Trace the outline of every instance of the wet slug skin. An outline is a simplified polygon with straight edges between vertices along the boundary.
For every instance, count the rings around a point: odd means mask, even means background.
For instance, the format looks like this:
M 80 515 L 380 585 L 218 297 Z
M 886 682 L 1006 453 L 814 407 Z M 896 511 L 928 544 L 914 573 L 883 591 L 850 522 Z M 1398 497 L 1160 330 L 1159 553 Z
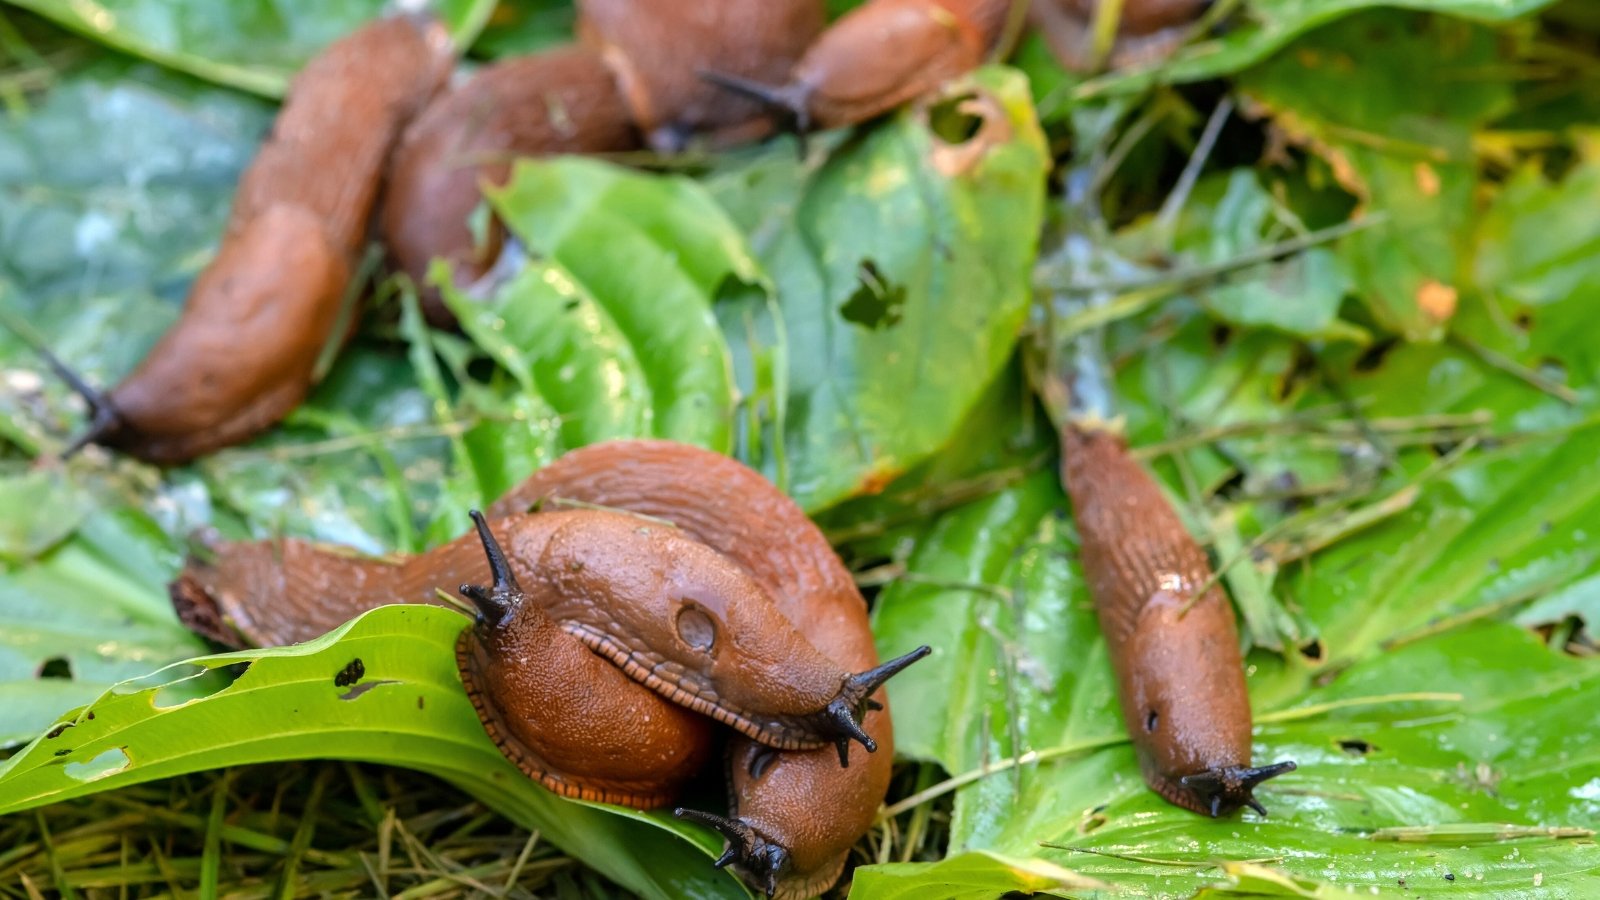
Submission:
M 1069 422 L 1063 429 L 1062 477 L 1071 497 L 1081 543 L 1081 557 L 1117 677 L 1124 720 L 1149 786 L 1172 803 L 1213 817 L 1229 814 L 1245 805 L 1265 815 L 1252 791 L 1260 782 L 1296 768 L 1292 761 L 1261 767 L 1251 766 L 1251 715 L 1233 610 L 1215 581 L 1203 551 L 1191 537 L 1152 478 L 1131 457 L 1121 436 L 1108 428 Z

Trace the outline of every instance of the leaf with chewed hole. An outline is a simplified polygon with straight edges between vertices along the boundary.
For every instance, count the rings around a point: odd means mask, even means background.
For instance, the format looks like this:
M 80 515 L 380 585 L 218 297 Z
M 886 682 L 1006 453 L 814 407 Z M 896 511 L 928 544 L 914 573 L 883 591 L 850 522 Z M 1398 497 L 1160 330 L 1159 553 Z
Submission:
M 951 85 L 932 107 L 915 108 L 833 146 L 821 166 L 795 160 L 792 146 L 779 143 L 712 176 L 707 185 L 748 235 L 777 286 L 776 307 L 759 298 L 733 296 L 717 308 L 743 374 L 771 347 L 786 359 L 787 392 L 780 402 L 749 403 L 742 411 L 745 457 L 810 510 L 818 511 L 860 494 L 873 494 L 944 447 L 1009 357 L 1031 299 L 1031 273 L 1042 215 L 1047 154 L 1022 77 L 1013 70 L 987 67 Z M 746 396 L 760 396 L 759 385 L 746 383 Z
M 157 707 L 158 686 L 115 690 L 62 717 L 57 725 L 0 765 L 0 815 L 144 781 L 224 766 L 297 759 L 343 759 L 406 766 L 442 777 L 636 893 L 655 898 L 747 896 L 732 877 L 711 868 L 702 854 L 711 852 L 703 835 L 660 812 L 647 813 L 562 799 L 531 780 L 505 760 L 487 736 L 459 681 L 453 644 L 467 620 L 456 611 L 426 606 L 393 606 L 377 609 L 314 641 L 289 647 L 222 654 L 192 660 L 203 672 L 246 663 L 247 669 L 229 686 L 177 705 Z
M 169 661 L 205 652 L 205 644 L 182 627 L 172 612 L 165 590 L 165 573 L 179 562 L 175 548 L 146 517 L 131 511 L 110 509 L 90 513 L 69 537 L 30 562 L 0 568 L 0 747 L 22 742 L 46 727 L 61 710 L 87 702 L 121 681 L 141 675 Z M 30 519 L 48 519 L 54 514 L 47 506 L 8 508 L 6 515 L 23 528 Z

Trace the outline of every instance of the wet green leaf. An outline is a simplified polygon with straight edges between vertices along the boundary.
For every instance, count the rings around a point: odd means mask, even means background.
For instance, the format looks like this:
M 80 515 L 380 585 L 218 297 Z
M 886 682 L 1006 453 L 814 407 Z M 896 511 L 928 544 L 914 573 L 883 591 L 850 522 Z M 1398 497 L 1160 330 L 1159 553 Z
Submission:
M 83 704 L 125 679 L 137 677 L 171 660 L 203 652 L 206 646 L 178 622 L 167 599 L 165 577 L 178 560 L 174 547 L 147 518 L 130 511 L 97 510 L 75 527 L 73 535 L 30 563 L 0 567 L 0 736 L 0 747 L 37 737 L 65 708 Z M 50 506 L 6 507 L 7 522 L 24 529 L 57 515 Z M 188 691 L 205 687 L 197 684 L 182 689 Z
M 491 204 L 528 253 L 486 300 L 448 289 L 445 296 L 469 337 L 508 374 L 475 401 L 486 411 L 511 420 L 503 427 L 482 428 L 468 438 L 470 462 L 485 498 L 493 497 L 529 474 L 528 447 L 550 453 L 610 438 L 653 436 L 728 451 L 734 391 L 729 350 L 712 312 L 712 302 L 730 284 L 761 290 L 765 277 L 738 230 L 699 184 L 680 177 L 648 175 L 593 161 L 570 158 L 519 163 L 506 187 L 490 194 Z M 559 430 L 556 443 L 548 437 L 552 421 Z
M 303 0 L 245 0 L 241 2 L 214 2 L 210 0 L 6 0 L 12 4 L 37 12 L 95 41 L 211 81 L 267 95 L 281 96 L 294 72 L 321 48 L 387 11 L 383 0 L 364 0 L 334 4 Z M 459 44 L 470 44 L 494 6 L 493 0 L 438 0 L 429 6 L 447 24 Z
M 722 322 L 738 357 L 755 357 L 765 348 L 779 348 L 788 365 L 784 405 L 746 407 L 763 453 L 753 461 L 810 509 L 821 509 L 855 495 L 875 492 L 942 446 L 1008 356 L 1029 301 L 1029 270 L 1036 249 L 1046 157 L 1022 79 L 1013 71 L 985 69 L 949 89 L 951 96 L 975 95 L 982 126 L 968 139 L 949 145 L 929 128 L 927 111 L 918 108 L 838 144 L 815 169 L 795 162 L 791 147 L 781 145 L 713 177 L 708 186 L 748 235 L 776 285 L 780 320 L 763 304 L 725 303 Z
M 686 852 L 685 839 L 709 854 L 702 836 L 663 813 L 647 813 L 563 800 L 530 780 L 504 759 L 488 738 L 462 688 L 455 664 L 454 641 L 467 622 L 459 613 L 435 607 L 391 606 L 374 611 L 314 641 L 290 647 L 202 657 L 177 667 L 166 686 L 126 685 L 59 719 L 60 724 L 0 765 L 0 815 L 101 790 L 202 769 L 256 762 L 316 758 L 360 760 L 406 766 L 443 777 L 637 893 L 654 898 L 747 896 L 732 878 L 711 868 L 701 853 Z M 200 697 L 173 695 L 173 685 L 184 685 L 183 669 L 202 673 L 243 663 L 249 667 L 230 685 Z M 334 683 L 354 658 L 362 661 L 365 675 L 352 687 Z
M 1089 79 L 1070 78 L 1040 99 L 1041 113 L 1048 120 L 1066 111 L 1074 101 L 1106 95 L 1144 92 L 1155 85 L 1192 82 L 1235 73 L 1266 60 L 1302 36 L 1359 12 L 1387 8 L 1423 11 L 1487 22 L 1502 22 L 1526 16 L 1552 4 L 1555 0 L 1274 0 L 1270 2 L 1241 3 L 1220 33 L 1195 40 L 1172 58 Z M 1060 68 L 1042 52 L 1031 53 L 1030 77 L 1039 71 L 1049 82 L 1061 78 Z
M 1363 340 L 1366 332 L 1338 319 L 1340 304 L 1352 285 L 1340 259 L 1327 248 L 1317 247 L 1259 268 L 1248 278 L 1233 280 L 1199 292 L 1200 301 L 1218 318 L 1233 325 L 1270 328 L 1305 337 Z M 1266 191 L 1253 170 L 1236 169 L 1198 186 L 1184 208 L 1173 247 L 1198 265 L 1223 263 L 1306 231 L 1289 211 Z
M 1241 89 L 1273 113 L 1278 128 L 1325 159 L 1342 186 L 1360 199 L 1365 214 L 1383 217 L 1379 224 L 1342 240 L 1340 250 L 1361 296 L 1381 324 L 1411 340 L 1438 339 L 1457 308 L 1468 264 L 1473 225 L 1475 169 L 1470 143 L 1473 129 L 1507 110 L 1512 96 L 1506 83 L 1477 75 L 1500 60 L 1495 33 L 1486 28 L 1453 20 L 1389 13 L 1355 17 L 1318 31 L 1241 78 Z M 1388 89 L 1395 84 L 1408 85 L 1404 93 Z

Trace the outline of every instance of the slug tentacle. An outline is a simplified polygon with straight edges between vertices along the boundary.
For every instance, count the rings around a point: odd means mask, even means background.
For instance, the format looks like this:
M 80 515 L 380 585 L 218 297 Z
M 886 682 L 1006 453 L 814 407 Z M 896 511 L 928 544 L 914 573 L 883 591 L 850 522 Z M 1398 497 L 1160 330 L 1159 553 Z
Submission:
M 458 591 L 478 608 L 480 622 L 493 626 L 498 624 L 522 601 L 523 593 L 500 545 L 494 536 L 482 513 L 475 509 L 468 512 L 474 522 L 492 573 L 493 584 L 488 587 L 463 582 Z
M 860 720 L 868 710 L 883 708 L 869 697 L 890 678 L 931 653 L 931 646 L 923 645 L 916 649 L 861 673 L 849 676 L 837 697 L 829 703 L 823 713 L 823 719 L 832 730 L 841 766 L 848 767 L 848 747 L 851 740 L 859 741 L 869 753 L 877 751 L 877 743 L 860 728 Z
M 720 833 L 727 842 L 727 847 L 714 863 L 715 868 L 723 868 L 734 863 L 771 898 L 776 894 L 780 880 L 790 865 L 790 853 L 780 844 L 769 840 L 747 823 L 705 812 L 680 807 L 674 810 L 674 816 L 708 826 Z
M 60 454 L 60 458 L 67 459 L 89 444 L 97 443 L 122 427 L 123 418 L 106 392 L 94 387 L 74 369 L 69 366 L 31 332 L 5 322 L 8 329 L 32 349 L 61 381 L 84 400 L 90 413 L 90 420 L 85 430 L 72 439 Z
M 1232 812 L 1241 806 L 1248 806 L 1264 818 L 1268 811 L 1253 795 L 1253 789 L 1262 782 L 1278 775 L 1295 770 L 1298 766 L 1292 760 L 1266 766 L 1230 766 L 1217 768 L 1178 778 L 1179 784 L 1195 794 L 1208 809 L 1213 818 Z
M 701 69 L 698 74 L 703 80 L 718 87 L 754 100 L 780 116 L 794 133 L 802 137 L 812 129 L 814 124 L 810 111 L 810 99 L 814 89 L 812 85 L 797 81 L 782 85 L 771 85 L 711 69 Z

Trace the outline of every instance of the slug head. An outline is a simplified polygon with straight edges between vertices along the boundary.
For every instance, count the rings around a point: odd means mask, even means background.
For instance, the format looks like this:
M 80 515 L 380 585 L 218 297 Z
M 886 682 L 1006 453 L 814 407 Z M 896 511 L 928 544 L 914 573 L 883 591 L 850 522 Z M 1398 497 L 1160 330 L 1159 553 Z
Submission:
M 716 70 L 702 69 L 698 74 L 706 82 L 733 93 L 755 100 L 774 114 L 784 129 L 796 135 L 801 141 L 801 158 L 806 155 L 804 137 L 815 127 L 810 110 L 811 86 L 797 82 L 776 86 L 765 84 Z
M 842 767 L 848 767 L 848 749 L 851 739 L 860 742 L 868 752 L 876 752 L 877 744 L 860 726 L 868 710 L 883 708 L 870 698 L 888 679 L 931 653 L 931 647 L 923 645 L 901 656 L 890 660 L 864 672 L 847 677 L 839 693 L 822 712 L 818 729 L 825 737 L 834 741 Z
M 494 536 L 481 512 L 472 509 L 469 514 L 472 518 L 485 551 L 493 580 L 490 586 L 463 584 L 458 588 L 461 595 L 472 602 L 478 610 L 478 624 L 492 627 L 500 624 L 522 601 L 523 593 L 500 545 Z
M 85 401 L 90 413 L 90 422 L 84 431 L 72 439 L 59 456 L 63 459 L 69 458 L 87 445 L 101 442 L 115 435 L 124 425 L 123 418 L 106 393 L 96 388 L 63 361 L 30 330 L 14 324 L 7 318 L 0 318 L 0 323 L 33 349 L 60 380 Z
M 742 873 L 770 898 L 776 894 L 779 882 L 790 867 L 790 852 L 780 844 L 769 840 L 743 821 L 679 807 L 674 810 L 675 817 L 711 827 L 722 835 L 728 844 L 714 863 L 715 868 L 722 868 L 735 863 Z
M 1179 784 L 1188 789 L 1200 801 L 1200 805 L 1214 818 L 1233 812 L 1242 806 L 1247 806 L 1263 817 L 1267 815 L 1267 810 L 1253 795 L 1253 789 L 1263 781 L 1298 768 L 1292 760 L 1262 767 L 1232 766 L 1213 769 L 1179 778 Z

